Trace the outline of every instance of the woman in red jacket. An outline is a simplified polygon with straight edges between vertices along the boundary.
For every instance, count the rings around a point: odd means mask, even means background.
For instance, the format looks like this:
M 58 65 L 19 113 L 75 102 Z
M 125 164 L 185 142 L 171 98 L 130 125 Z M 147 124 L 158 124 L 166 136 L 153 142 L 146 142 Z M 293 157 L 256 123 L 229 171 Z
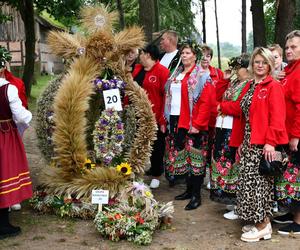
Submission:
M 273 178 L 259 174 L 259 166 L 261 158 L 264 157 L 271 162 L 275 157 L 275 147 L 279 145 L 286 144 L 288 140 L 285 125 L 285 104 L 282 86 L 271 77 L 274 67 L 274 58 L 269 50 L 261 47 L 254 49 L 250 62 L 250 70 L 253 74 L 253 79 L 250 83 L 249 89 L 242 99 L 240 104 L 246 123 L 244 131 L 244 137 L 241 149 L 241 156 L 239 168 L 238 188 L 237 195 L 237 205 L 236 212 L 240 218 L 246 221 L 254 222 L 255 226 L 246 226 L 241 229 L 245 232 L 241 235 L 241 240 L 248 242 L 255 242 L 261 239 L 271 239 L 272 229 L 270 219 L 273 202 L 274 186 L 274 182 Z
M 288 225 L 283 227 L 278 230 L 278 233 L 285 235 L 289 235 L 289 233 L 300 234 L 300 146 L 299 142 L 300 134 L 300 30 L 294 30 L 286 36 L 286 41 L 285 52 L 288 63 L 284 70 L 285 72 L 285 78 L 281 80 L 284 90 L 286 105 L 286 126 L 289 139 L 289 144 L 286 149 L 289 156 L 289 162 L 287 168 L 282 177 L 276 181 L 276 195 L 278 200 L 288 205 L 290 209 L 290 213 L 279 217 L 275 217 L 273 221 L 282 224 L 287 223 Z
M 231 136 L 235 137 L 234 133 L 240 133 L 240 120 L 241 112 L 238 99 L 247 82 L 249 81 L 250 76 L 247 68 L 249 64 L 249 55 L 243 53 L 241 56 L 232 58 L 229 62 L 230 72 L 225 74 L 224 79 L 219 81 L 216 86 L 217 96 L 222 95 L 218 108 L 218 112 L 219 114 L 217 118 L 216 129 L 216 134 L 213 152 L 213 158 L 211 166 L 211 192 L 210 197 L 212 200 L 231 205 L 235 203 L 235 196 L 237 184 L 238 171 L 236 164 L 236 152 L 239 145 L 235 141 L 231 141 Z M 231 71 L 234 71 L 236 76 L 234 80 L 230 81 L 232 75 Z M 233 113 L 236 109 L 232 106 L 237 106 L 239 112 Z M 226 215 L 223 216 L 227 219 Z
M 149 99 L 153 106 L 152 107 L 153 112 L 155 115 L 157 123 L 159 128 L 157 132 L 157 140 L 154 142 L 152 154 L 150 159 L 151 163 L 151 167 L 148 174 L 153 176 L 150 186 L 152 188 L 158 188 L 160 183 L 159 178 L 162 174 L 164 170 L 163 165 L 163 160 L 165 145 L 165 121 L 163 113 L 164 107 L 164 87 L 167 80 L 169 76 L 169 71 L 167 68 L 160 64 L 158 60 L 159 56 L 159 51 L 156 45 L 149 45 L 142 50 L 139 57 L 141 64 L 136 64 L 132 75 L 134 79 L 147 93 Z
M 170 133 L 175 143 L 167 143 L 167 145 L 171 145 L 167 150 L 168 155 L 166 163 L 166 171 L 176 176 L 187 176 L 187 188 L 185 192 L 175 197 L 176 200 L 182 200 L 191 199 L 184 210 L 190 210 L 195 209 L 201 205 L 201 200 L 200 191 L 205 173 L 208 133 L 208 128 L 212 107 L 216 105 L 215 88 L 209 75 L 209 73 L 204 71 L 201 66 L 196 64 L 197 59 L 200 59 L 202 54 L 200 46 L 195 43 L 189 43 L 182 46 L 181 51 L 181 58 L 183 66 L 178 68 L 169 79 L 166 85 L 165 115 L 168 121 Z

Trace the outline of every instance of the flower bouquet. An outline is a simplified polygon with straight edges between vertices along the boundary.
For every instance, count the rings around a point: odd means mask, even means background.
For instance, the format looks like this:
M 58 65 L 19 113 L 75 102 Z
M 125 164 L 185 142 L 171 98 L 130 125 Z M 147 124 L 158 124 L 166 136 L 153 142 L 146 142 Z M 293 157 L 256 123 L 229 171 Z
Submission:
M 113 241 L 118 241 L 122 238 L 140 245 L 146 245 L 151 243 L 154 231 L 159 228 L 161 224 L 166 223 L 170 224 L 174 208 L 171 202 L 163 205 L 158 203 L 154 198 L 148 186 L 141 182 L 132 182 L 127 186 L 116 200 L 119 201 L 111 206 L 105 207 L 103 211 L 98 212 L 94 221 L 97 229 L 101 235 L 108 238 Z

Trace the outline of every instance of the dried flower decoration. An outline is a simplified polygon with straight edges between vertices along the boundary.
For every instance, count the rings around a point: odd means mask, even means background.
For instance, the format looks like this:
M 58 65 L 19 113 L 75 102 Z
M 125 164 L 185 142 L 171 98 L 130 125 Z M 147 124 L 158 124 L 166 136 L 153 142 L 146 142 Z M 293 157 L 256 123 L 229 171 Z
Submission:
M 248 54 L 244 53 L 237 57 L 231 57 L 229 60 L 228 65 L 230 69 L 235 70 L 239 69 L 240 68 L 247 68 L 249 64 L 250 56 Z

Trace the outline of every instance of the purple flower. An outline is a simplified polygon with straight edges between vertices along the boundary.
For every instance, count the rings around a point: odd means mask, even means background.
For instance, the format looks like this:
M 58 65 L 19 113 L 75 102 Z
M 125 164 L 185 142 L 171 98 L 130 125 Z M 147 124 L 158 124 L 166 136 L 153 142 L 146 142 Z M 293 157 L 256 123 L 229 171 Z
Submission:
M 122 135 L 118 135 L 117 134 L 116 139 L 119 141 L 123 140 L 123 136 Z
M 104 157 L 103 161 L 105 165 L 109 165 L 111 163 L 112 159 L 113 158 L 109 155 L 108 155 Z

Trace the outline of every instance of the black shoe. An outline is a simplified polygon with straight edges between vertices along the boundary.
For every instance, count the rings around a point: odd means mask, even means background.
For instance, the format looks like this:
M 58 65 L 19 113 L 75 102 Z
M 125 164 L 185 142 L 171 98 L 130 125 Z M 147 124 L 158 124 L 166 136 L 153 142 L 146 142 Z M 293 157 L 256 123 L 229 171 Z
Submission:
M 280 224 L 284 224 L 293 223 L 293 214 L 289 213 L 285 214 L 281 216 L 278 216 L 274 218 L 273 217 L 273 222 Z
M 175 200 L 184 200 L 192 198 L 192 194 L 186 191 L 185 192 L 179 195 L 175 196 Z
M 286 235 L 292 234 L 296 235 L 300 235 L 300 224 L 298 224 L 294 222 L 286 226 L 279 229 L 278 232 L 279 234 Z
M 21 229 L 20 227 L 16 227 L 11 225 L 6 226 L 0 227 L 0 239 L 3 239 L 9 237 L 15 236 L 21 233 Z
M 186 205 L 185 210 L 191 210 L 195 209 L 201 205 L 201 198 L 196 198 L 198 197 L 193 196 L 189 203 Z

